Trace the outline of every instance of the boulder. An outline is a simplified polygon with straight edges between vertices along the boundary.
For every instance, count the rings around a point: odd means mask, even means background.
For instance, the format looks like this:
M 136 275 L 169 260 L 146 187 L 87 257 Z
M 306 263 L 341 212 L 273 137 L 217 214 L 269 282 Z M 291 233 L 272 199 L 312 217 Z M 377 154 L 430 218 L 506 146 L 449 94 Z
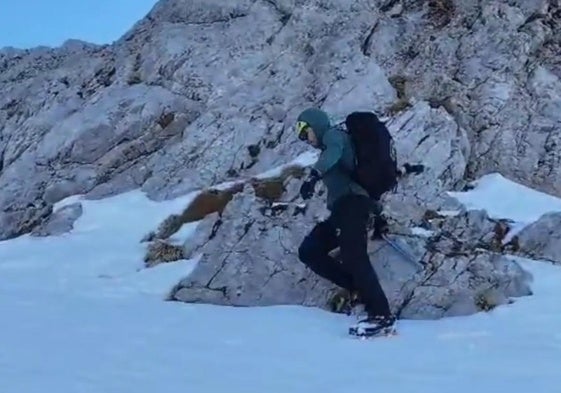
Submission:
M 511 240 L 509 246 L 513 247 L 514 251 L 523 256 L 533 259 L 549 261 L 556 264 L 561 264 L 561 213 L 557 212 L 553 212 L 542 215 L 542 217 L 524 228 Z
M 198 265 L 190 275 L 179 282 L 171 292 L 170 299 L 177 301 L 235 306 L 261 306 L 291 304 L 331 308 L 331 300 L 340 289 L 313 273 L 298 260 L 297 252 L 300 242 L 316 222 L 327 217 L 322 198 L 313 199 L 305 204 L 290 202 L 292 193 L 288 192 L 284 201 L 271 202 L 256 197 L 253 187 L 245 187 L 243 191 L 236 193 L 221 213 L 216 212 L 201 220 L 196 235 L 185 243 L 184 257 L 198 258 Z M 468 212 L 429 237 L 410 235 L 389 235 L 396 248 L 383 240 L 372 240 L 369 245 L 370 258 L 389 299 L 393 311 L 403 318 L 428 319 L 470 314 L 510 302 L 513 298 L 532 294 L 529 284 L 532 277 L 515 262 L 500 254 L 480 247 L 483 239 L 493 238 L 495 224 L 480 212 Z M 294 192 L 299 181 L 293 180 L 288 188 Z

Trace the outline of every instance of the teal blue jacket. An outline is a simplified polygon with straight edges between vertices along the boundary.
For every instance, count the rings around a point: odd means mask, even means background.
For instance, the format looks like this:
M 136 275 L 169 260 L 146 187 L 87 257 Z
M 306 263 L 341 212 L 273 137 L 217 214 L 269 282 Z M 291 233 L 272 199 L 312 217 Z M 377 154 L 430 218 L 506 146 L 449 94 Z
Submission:
M 318 109 L 311 108 L 306 110 L 300 114 L 297 121 L 303 121 L 309 124 L 318 138 L 319 147 L 322 151 L 318 159 L 313 168 L 318 171 L 327 190 L 327 207 L 330 211 L 338 199 L 346 195 L 353 194 L 368 196 L 368 193 L 359 185 L 351 179 L 350 174 L 354 168 L 355 162 L 355 155 L 352 143 L 348 134 L 340 127 L 331 125 L 330 121 L 326 113 Z

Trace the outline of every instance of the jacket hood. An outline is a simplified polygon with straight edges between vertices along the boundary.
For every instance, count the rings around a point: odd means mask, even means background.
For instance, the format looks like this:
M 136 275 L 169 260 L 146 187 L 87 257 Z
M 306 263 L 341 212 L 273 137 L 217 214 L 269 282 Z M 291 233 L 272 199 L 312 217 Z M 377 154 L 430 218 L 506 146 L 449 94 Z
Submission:
M 326 112 L 319 109 L 313 108 L 308 108 L 301 113 L 298 117 L 297 121 L 302 121 L 307 123 L 311 126 L 315 133 L 320 143 L 323 143 L 323 137 L 326 132 L 331 126 L 329 118 Z

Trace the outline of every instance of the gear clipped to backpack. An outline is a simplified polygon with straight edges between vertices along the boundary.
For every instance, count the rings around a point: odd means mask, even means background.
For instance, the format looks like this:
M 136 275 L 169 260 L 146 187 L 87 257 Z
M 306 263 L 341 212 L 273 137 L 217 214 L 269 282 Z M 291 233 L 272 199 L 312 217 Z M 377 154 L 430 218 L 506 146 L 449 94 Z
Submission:
M 396 187 L 399 174 L 397 162 L 397 158 L 394 141 L 385 124 L 372 112 L 352 112 L 346 118 L 345 123 L 347 131 L 352 141 L 356 156 L 355 169 L 352 175 L 353 179 L 367 191 L 372 199 L 379 200 L 384 193 Z

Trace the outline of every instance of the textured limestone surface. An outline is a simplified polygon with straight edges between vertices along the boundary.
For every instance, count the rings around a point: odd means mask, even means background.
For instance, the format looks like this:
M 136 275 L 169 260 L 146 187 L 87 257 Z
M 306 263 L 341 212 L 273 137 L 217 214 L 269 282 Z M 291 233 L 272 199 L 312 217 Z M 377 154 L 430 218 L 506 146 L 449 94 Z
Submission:
M 284 304 L 297 304 L 330 309 L 331 300 L 341 289 L 314 274 L 298 260 L 297 251 L 301 240 L 316 222 L 326 217 L 321 200 L 316 200 L 305 204 L 280 201 L 272 202 L 256 196 L 252 186 L 237 190 L 222 211 L 209 214 L 200 222 L 195 236 L 184 244 L 184 257 L 200 259 L 194 272 L 176 285 L 169 296 L 173 300 L 235 306 L 266 306 Z M 515 297 L 530 295 L 531 276 L 516 263 L 500 253 L 503 223 L 490 220 L 484 211 L 463 212 L 455 217 L 427 219 L 427 230 L 430 236 L 407 234 L 389 236 L 413 258 L 406 258 L 383 240 L 370 241 L 369 248 L 371 261 L 380 279 L 394 312 L 403 318 L 433 319 L 448 316 L 467 315 L 508 303 Z
M 321 106 L 338 119 L 353 109 L 373 109 L 388 116 L 402 158 L 427 161 L 431 169 L 425 176 L 402 186 L 407 192 L 396 197 L 396 214 L 415 215 L 416 204 L 437 203 L 440 188 L 461 187 L 463 178 L 494 171 L 555 194 L 560 192 L 558 134 L 561 119 L 560 10 L 557 0 L 496 1 L 425 1 L 258 0 L 208 1 L 162 0 L 118 41 L 104 47 L 71 40 L 60 48 L 23 50 L 6 48 L 0 51 L 0 225 L 0 239 L 31 231 L 50 215 L 53 203 L 71 194 L 86 193 L 94 199 L 140 186 L 155 198 L 165 198 L 241 176 L 249 176 L 286 161 L 305 149 L 296 139 L 291 127 L 296 114 L 307 105 Z
M 511 242 L 518 254 L 534 259 L 550 261 L 556 264 L 561 264 L 561 214 L 557 212 L 553 213 L 544 214 L 540 219 L 524 228 Z

